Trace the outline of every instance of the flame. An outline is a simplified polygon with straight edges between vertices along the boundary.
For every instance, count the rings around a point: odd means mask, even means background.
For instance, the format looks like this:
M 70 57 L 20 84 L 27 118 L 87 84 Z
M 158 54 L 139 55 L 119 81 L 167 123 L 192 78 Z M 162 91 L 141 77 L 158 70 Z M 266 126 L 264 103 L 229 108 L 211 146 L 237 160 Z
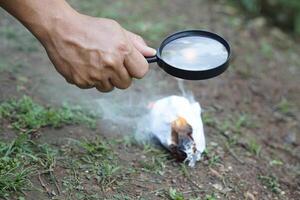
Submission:
M 180 128 L 185 126 L 188 125 L 188 124 L 185 118 L 179 116 L 174 122 L 173 120 L 172 127 L 176 128 Z

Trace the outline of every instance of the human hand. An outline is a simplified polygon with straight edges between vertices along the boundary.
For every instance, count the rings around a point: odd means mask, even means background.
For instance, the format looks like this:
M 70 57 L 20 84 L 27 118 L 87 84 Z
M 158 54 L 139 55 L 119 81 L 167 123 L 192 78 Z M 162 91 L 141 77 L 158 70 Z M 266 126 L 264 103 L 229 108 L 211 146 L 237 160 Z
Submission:
M 151 56 L 155 54 L 155 50 L 148 47 L 142 38 L 124 29 L 116 22 L 112 20 L 91 17 L 79 14 L 75 14 L 68 20 L 58 21 L 49 34 L 49 38 L 42 40 L 49 57 L 59 73 L 62 74 L 69 83 L 74 84 L 81 88 L 88 88 L 95 87 L 102 92 L 109 92 L 115 87 L 122 89 L 128 88 L 131 84 L 133 78 L 141 78 L 148 72 L 148 64 L 144 56 Z
M 148 64 L 144 56 L 152 56 L 156 54 L 155 50 L 147 46 L 141 37 L 134 34 L 124 29 L 116 22 L 109 19 L 90 17 L 79 13 L 69 6 L 66 1 L 58 0 L 50 0 L 40 1 L 30 0 L 24 1 L 20 0 L 0 1 L 0 6 L 4 8 L 22 22 L 37 38 L 42 43 L 46 50 L 50 59 L 59 73 L 63 75 L 68 82 L 76 85 L 81 88 L 90 88 L 95 87 L 100 91 L 105 92 L 109 92 L 115 87 L 122 89 L 128 88 L 132 82 L 132 78 L 141 78 L 148 72 Z

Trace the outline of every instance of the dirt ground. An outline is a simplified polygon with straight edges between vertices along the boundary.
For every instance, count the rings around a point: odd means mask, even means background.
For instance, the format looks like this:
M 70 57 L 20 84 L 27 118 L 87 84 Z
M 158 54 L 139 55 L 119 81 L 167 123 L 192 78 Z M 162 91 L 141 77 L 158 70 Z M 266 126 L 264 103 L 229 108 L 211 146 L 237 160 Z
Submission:
M 191 28 L 215 31 L 226 38 L 230 42 L 233 49 L 233 57 L 229 70 L 217 78 L 203 81 L 185 81 L 185 90 L 192 92 L 203 108 L 203 117 L 208 153 L 193 169 L 172 160 L 164 150 L 156 151 L 157 147 L 139 145 L 131 141 L 140 112 L 145 112 L 142 108 L 152 101 L 160 97 L 181 93 L 177 84 L 177 80 L 166 74 L 156 66 L 152 64 L 149 74 L 142 80 L 136 81 L 130 89 L 125 91 L 116 90 L 110 94 L 102 94 L 93 89 L 84 91 L 67 84 L 54 69 L 41 46 L 19 23 L 0 9 L 0 103 L 12 98 L 18 99 L 26 94 L 43 105 L 59 106 L 66 101 L 100 111 L 96 129 L 90 129 L 83 125 L 67 125 L 57 129 L 49 127 L 39 129 L 33 140 L 41 144 L 47 143 L 67 154 L 58 156 L 54 170 L 60 192 L 53 182 L 44 177 L 48 187 L 57 193 L 49 195 L 42 186 L 37 174 L 30 176 L 33 188 L 11 196 L 7 199 L 19 199 L 20 195 L 26 199 L 207 199 L 299 199 L 300 193 L 300 78 L 300 47 L 299 39 L 268 24 L 264 18 L 247 19 L 243 12 L 225 1 L 192 0 L 182 1 L 178 0 L 124 1 L 83 1 L 71 0 L 72 5 L 82 12 L 96 16 L 112 17 L 129 29 L 142 35 L 151 46 L 157 47 L 162 39 L 168 34 L 179 30 Z M 69 158 L 76 160 L 80 154 L 67 145 L 68 138 L 79 139 L 86 138 L 92 140 L 97 136 L 110 142 L 118 163 L 123 170 L 105 188 L 97 181 L 85 174 L 87 170 L 83 167 L 73 168 L 68 167 Z M 10 141 L 18 134 L 9 127 L 9 122 L 5 121 L 0 129 L 0 141 Z M 104 111 L 102 103 L 109 106 Z M 67 183 L 73 183 L 77 179 L 76 186 Z

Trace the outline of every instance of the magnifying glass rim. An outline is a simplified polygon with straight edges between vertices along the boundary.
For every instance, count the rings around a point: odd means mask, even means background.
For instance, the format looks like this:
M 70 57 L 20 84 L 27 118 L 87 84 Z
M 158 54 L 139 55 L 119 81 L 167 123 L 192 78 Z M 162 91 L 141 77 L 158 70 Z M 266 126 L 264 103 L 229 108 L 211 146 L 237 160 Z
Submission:
M 226 40 L 220 36 L 214 33 L 202 30 L 187 30 L 183 31 L 177 32 L 167 37 L 161 44 L 157 52 L 157 58 L 158 65 L 168 73 L 176 77 L 189 80 L 199 80 L 208 79 L 219 75 L 225 71 L 228 68 L 230 59 L 231 59 L 231 50 L 230 46 Z M 228 53 L 228 55 L 226 61 L 222 64 L 216 67 L 205 70 L 187 70 L 180 68 L 174 66 L 169 64 L 165 61 L 163 59 L 161 56 L 163 50 L 166 45 L 175 40 L 181 38 L 186 37 L 190 37 L 193 36 L 199 36 L 209 38 L 216 40 L 222 44 L 226 49 Z

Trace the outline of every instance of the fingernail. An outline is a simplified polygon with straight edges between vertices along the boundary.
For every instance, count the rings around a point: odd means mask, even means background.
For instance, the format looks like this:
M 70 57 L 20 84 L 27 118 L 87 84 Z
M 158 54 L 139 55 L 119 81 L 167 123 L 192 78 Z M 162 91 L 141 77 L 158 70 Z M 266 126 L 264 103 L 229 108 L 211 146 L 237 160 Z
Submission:
M 151 52 L 152 55 L 156 55 L 156 50 L 154 48 L 148 47 L 146 48 L 150 51 L 148 52 Z

